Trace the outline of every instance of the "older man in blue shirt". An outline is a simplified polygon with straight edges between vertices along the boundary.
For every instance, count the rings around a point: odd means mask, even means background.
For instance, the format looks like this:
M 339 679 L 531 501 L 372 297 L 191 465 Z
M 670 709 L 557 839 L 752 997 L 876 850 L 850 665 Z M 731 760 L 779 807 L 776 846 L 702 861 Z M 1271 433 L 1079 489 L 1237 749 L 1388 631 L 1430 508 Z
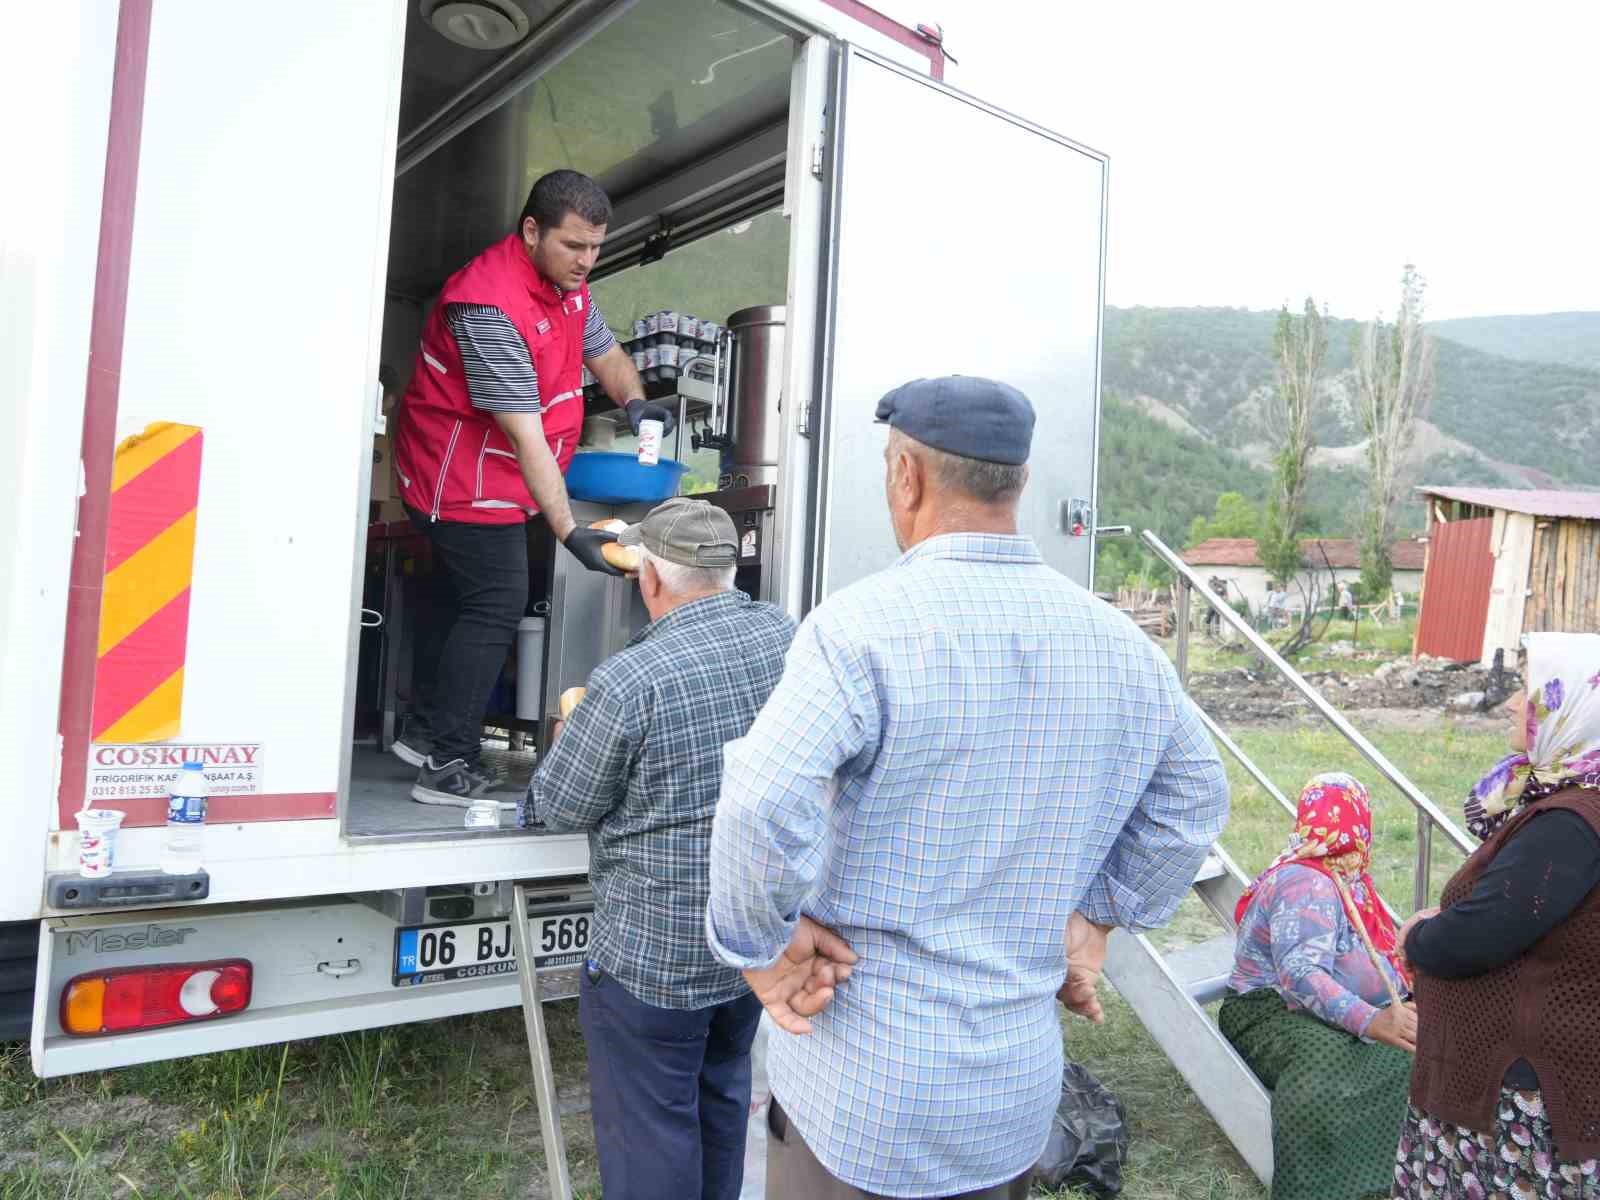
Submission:
M 960 377 L 912 382 L 884 397 L 877 416 L 888 424 L 886 495 L 902 557 L 894 566 L 828 599 L 800 627 L 779 684 L 746 737 L 729 744 L 712 841 L 707 938 L 720 960 L 741 970 L 784 1029 L 770 1049 L 768 1200 L 853 1200 L 859 1196 L 1022 1198 L 1058 1101 L 1063 1049 L 1052 996 L 1097 1019 L 1094 985 L 1110 927 L 1151 928 L 1168 920 L 1227 817 L 1227 782 L 1214 748 L 1164 655 L 1124 617 L 1045 565 L 1034 542 L 1017 532 L 1017 504 L 1026 479 L 1034 410 L 1020 391 L 992 381 Z

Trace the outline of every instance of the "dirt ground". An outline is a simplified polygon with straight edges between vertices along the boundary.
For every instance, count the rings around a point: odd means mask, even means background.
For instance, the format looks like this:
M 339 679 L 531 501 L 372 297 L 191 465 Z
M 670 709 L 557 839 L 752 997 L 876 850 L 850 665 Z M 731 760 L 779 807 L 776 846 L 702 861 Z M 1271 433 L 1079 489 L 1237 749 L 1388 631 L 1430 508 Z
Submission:
M 1407 659 L 1385 659 L 1374 669 L 1370 661 L 1351 663 L 1355 670 L 1323 669 L 1305 671 L 1305 678 L 1360 728 L 1373 726 L 1413 733 L 1446 725 L 1466 730 L 1499 728 L 1503 723 L 1503 700 L 1517 680 L 1514 675 L 1502 677 L 1496 690 L 1486 669 L 1427 659 L 1414 663 Z M 1238 667 L 1190 675 L 1189 689 L 1196 702 L 1224 726 L 1294 724 L 1315 716 L 1310 703 L 1272 669 L 1263 665 L 1257 668 Z

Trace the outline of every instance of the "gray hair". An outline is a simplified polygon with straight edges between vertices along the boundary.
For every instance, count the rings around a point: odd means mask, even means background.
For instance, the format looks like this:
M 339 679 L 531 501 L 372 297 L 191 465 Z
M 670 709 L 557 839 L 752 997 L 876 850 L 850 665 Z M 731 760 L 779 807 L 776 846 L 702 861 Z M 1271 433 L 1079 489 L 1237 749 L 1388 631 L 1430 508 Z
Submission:
M 653 566 L 662 585 L 668 592 L 677 595 L 688 595 L 727 591 L 734 587 L 736 566 L 718 567 L 692 567 L 665 560 L 640 545 L 641 568 L 646 561 Z
M 898 430 L 891 430 L 892 438 L 901 439 L 894 449 L 912 448 L 923 457 L 932 475 L 940 485 L 985 504 L 1012 503 L 1019 497 L 1025 485 L 1028 473 L 1027 464 L 1008 464 L 956 455 L 925 444 Z

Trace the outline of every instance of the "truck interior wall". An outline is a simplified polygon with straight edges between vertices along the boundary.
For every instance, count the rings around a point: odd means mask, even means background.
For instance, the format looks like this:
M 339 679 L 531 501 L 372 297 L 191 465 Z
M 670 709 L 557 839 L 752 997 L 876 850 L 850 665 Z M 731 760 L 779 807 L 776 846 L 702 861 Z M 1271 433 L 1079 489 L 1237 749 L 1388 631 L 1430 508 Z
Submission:
M 430 307 L 411 299 L 389 296 L 384 302 L 380 358 L 380 371 L 385 387 L 401 394 L 409 384 L 415 365 L 417 351 L 426 314 Z

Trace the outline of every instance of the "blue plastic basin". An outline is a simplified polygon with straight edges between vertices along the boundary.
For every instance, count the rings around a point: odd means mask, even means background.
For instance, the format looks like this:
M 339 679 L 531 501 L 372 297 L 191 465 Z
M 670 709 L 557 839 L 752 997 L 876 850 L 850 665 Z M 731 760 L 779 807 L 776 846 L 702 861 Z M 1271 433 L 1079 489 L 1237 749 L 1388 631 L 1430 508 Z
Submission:
M 640 465 L 635 454 L 606 451 L 586 451 L 575 454 L 566 473 L 566 485 L 569 495 L 575 499 L 611 504 L 663 501 L 676 495 L 687 464 L 665 458 L 653 465 Z

